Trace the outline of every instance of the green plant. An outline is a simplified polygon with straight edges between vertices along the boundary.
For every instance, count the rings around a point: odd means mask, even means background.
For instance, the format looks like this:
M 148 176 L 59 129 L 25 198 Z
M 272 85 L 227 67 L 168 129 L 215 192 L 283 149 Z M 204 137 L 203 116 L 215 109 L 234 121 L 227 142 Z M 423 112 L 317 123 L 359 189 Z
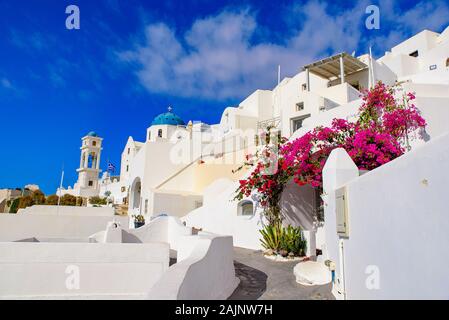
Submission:
M 263 247 L 268 250 L 269 249 L 276 251 L 278 251 L 280 248 L 282 233 L 282 228 L 279 222 L 278 224 L 271 225 L 267 225 L 262 229 L 260 230 L 260 234 L 261 232 L 263 238 L 261 239 L 260 240 Z
M 85 198 L 78 196 L 80 197 L 76 197 L 76 206 L 83 206 L 84 200 Z
M 19 205 L 20 199 L 21 198 L 17 198 L 13 200 L 10 208 L 9 213 L 15 213 L 13 214 L 17 213 Z
M 305 255 L 306 247 L 306 241 L 303 237 L 300 227 L 293 227 L 289 225 L 288 227 L 283 229 L 283 235 L 282 239 L 281 248 L 288 251 L 293 253 L 295 255 L 301 256 Z
M 40 205 L 45 204 L 45 202 L 46 198 L 44 193 L 40 190 L 36 190 L 31 193 L 32 200 L 33 198 L 33 203 L 36 205 Z
M 260 232 L 262 236 L 261 243 L 263 247 L 268 250 L 272 250 L 277 253 L 292 253 L 296 256 L 301 256 L 305 255 L 306 248 L 307 244 L 305 238 L 304 240 L 300 227 L 289 226 L 285 228 L 279 223 L 272 225 L 266 225 Z
M 57 205 L 58 203 L 58 201 L 59 197 L 55 194 L 51 195 L 49 195 L 46 199 L 45 204 L 48 205 Z
M 106 198 L 102 198 L 98 196 L 94 196 L 90 198 L 89 201 L 92 205 L 106 205 L 107 203 L 107 202 Z
M 145 221 L 145 219 L 143 215 L 139 214 L 137 215 L 132 215 L 132 219 L 133 218 L 135 222 L 144 223 Z
M 18 198 L 20 199 L 19 200 L 19 204 L 18 208 L 22 209 L 25 208 L 35 205 L 34 204 L 33 198 L 29 195 Z
M 75 206 L 76 204 L 76 197 L 72 195 L 68 194 L 66 194 L 61 197 L 60 204 L 64 206 Z

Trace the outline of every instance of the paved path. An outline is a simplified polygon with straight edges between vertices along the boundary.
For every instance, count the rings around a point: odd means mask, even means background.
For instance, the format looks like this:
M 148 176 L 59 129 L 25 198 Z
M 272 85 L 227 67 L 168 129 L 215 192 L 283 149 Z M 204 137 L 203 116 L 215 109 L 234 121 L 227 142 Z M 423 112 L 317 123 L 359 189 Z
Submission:
M 257 251 L 239 248 L 234 248 L 234 263 L 236 270 L 236 274 L 241 281 L 239 286 L 229 298 L 231 300 L 253 300 L 257 299 L 266 300 L 272 299 L 275 300 L 279 299 L 290 300 L 310 300 L 335 299 L 331 293 L 331 284 L 320 286 L 303 286 L 295 282 L 295 277 L 293 273 L 293 267 L 299 262 L 275 262 L 264 258 L 261 251 Z

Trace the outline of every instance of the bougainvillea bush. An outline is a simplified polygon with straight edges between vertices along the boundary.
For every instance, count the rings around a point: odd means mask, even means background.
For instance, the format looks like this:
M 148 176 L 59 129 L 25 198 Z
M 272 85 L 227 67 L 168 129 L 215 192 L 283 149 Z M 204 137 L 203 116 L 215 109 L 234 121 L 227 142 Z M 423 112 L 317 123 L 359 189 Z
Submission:
M 273 225 L 282 221 L 279 205 L 280 198 L 285 185 L 292 179 L 299 185 L 304 185 L 308 184 L 316 188 L 322 188 L 322 170 L 327 159 L 332 150 L 336 148 L 344 148 L 360 170 L 372 170 L 402 155 L 409 147 L 409 140 L 423 132 L 426 124 L 419 111 L 413 103 L 415 97 L 413 93 L 400 94 L 400 88 L 390 87 L 379 81 L 373 89 L 362 92 L 363 102 L 359 109 L 357 120 L 352 122 L 342 119 L 334 119 L 329 127 L 319 126 L 300 137 L 292 141 L 281 140 L 277 150 L 273 151 L 272 146 L 266 147 L 257 155 L 248 157 L 248 162 L 244 165 L 254 167 L 248 178 L 240 181 L 240 185 L 236 191 L 235 199 L 240 200 L 253 194 L 257 194 L 260 204 L 264 208 L 264 212 L 269 224 Z M 276 170 L 265 170 L 274 164 L 266 159 L 272 158 L 276 151 Z

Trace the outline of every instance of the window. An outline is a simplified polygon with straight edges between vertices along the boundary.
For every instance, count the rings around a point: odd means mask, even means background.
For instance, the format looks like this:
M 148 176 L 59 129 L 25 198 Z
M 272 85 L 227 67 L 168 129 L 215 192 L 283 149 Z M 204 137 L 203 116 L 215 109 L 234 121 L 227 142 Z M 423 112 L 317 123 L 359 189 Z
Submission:
M 311 116 L 310 115 L 310 114 L 307 115 L 291 119 L 291 133 L 295 132 L 297 130 L 302 127 L 302 124 L 305 119 Z
M 296 106 L 296 111 L 300 111 L 304 110 L 304 102 L 300 102 L 296 103 L 295 108 Z
M 162 129 L 159 129 L 158 132 L 158 137 L 162 137 L 162 131 L 163 133 Z
M 126 172 L 130 171 L 129 170 L 129 165 L 127 165 L 126 168 Z
M 449 58 L 447 58 L 446 63 L 446 67 L 449 67 Z
M 130 154 L 130 148 L 128 148 L 127 153 Z
M 149 131 L 148 134 L 148 140 L 151 140 L 151 131 Z
M 243 216 L 252 216 L 253 214 L 254 209 L 253 202 L 248 200 L 245 200 L 240 203 L 239 202 L 238 215 Z
M 418 51 L 418 50 L 415 51 L 409 54 L 409 56 L 414 57 L 418 57 L 419 56 Z
M 126 187 L 124 186 L 121 187 L 121 192 L 125 192 L 126 191 Z
M 146 215 L 148 212 L 148 199 L 145 199 L 145 203 L 144 212 Z
M 96 165 L 97 158 L 95 153 L 93 152 L 89 154 L 87 159 L 88 163 L 88 167 L 91 168 L 95 169 Z
M 89 188 L 90 187 L 93 186 L 93 181 L 90 180 L 88 183 Z
M 96 141 L 93 141 L 92 144 L 94 146 L 96 146 Z
M 294 132 L 301 128 L 302 126 L 303 119 L 298 119 L 296 120 L 292 120 L 292 132 Z
M 430 71 L 435 70 L 437 69 L 437 65 L 435 64 L 429 66 L 429 70 L 432 70 Z
M 307 84 L 305 83 L 304 82 L 301 86 L 302 91 L 306 91 L 307 89 Z

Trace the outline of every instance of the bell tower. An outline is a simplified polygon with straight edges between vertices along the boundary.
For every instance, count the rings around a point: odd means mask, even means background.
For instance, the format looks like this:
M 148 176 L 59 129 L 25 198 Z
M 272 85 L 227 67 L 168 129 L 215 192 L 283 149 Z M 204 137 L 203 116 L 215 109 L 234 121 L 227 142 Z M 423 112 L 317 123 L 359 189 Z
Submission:
M 92 131 L 82 138 L 81 154 L 80 159 L 80 166 L 77 170 L 78 174 L 78 180 L 76 186 L 82 190 L 89 189 L 93 191 L 99 189 L 99 173 L 101 172 L 100 165 L 100 158 L 102 147 L 102 140 L 96 133 Z

